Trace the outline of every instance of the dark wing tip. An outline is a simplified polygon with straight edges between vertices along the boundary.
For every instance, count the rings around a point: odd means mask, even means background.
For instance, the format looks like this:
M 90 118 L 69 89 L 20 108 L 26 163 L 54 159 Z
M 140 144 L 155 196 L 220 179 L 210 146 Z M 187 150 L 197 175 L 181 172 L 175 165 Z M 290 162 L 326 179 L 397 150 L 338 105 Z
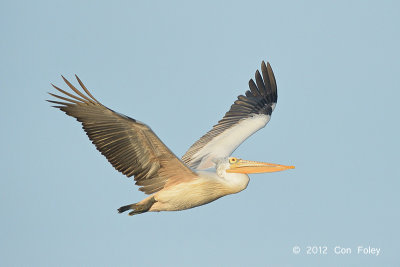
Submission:
M 266 64 L 265 66 L 265 62 L 264 59 L 261 63 L 261 70 L 264 74 L 264 70 L 268 69 L 267 68 Z M 269 62 L 267 61 L 268 66 L 269 66 Z
M 62 99 L 77 104 L 83 104 L 83 103 L 87 104 L 102 105 L 88 90 L 76 74 L 75 75 L 75 76 L 80 85 L 83 90 L 87 95 L 80 91 L 73 85 L 62 75 L 60 75 L 64 81 L 73 92 L 74 93 L 70 93 L 66 91 L 65 91 L 51 83 L 50 82 L 51 86 L 64 95 L 65 95 L 71 98 L 67 99 L 63 97 L 50 93 L 48 93 L 54 97 Z
M 276 104 L 277 100 L 277 86 L 275 77 L 274 73 L 270 64 L 268 62 L 267 67 L 267 71 L 270 83 L 273 92 L 273 96 L 274 98 L 273 100 Z
M 256 97 L 260 96 L 260 93 L 258 88 L 253 79 L 250 79 L 248 84 L 249 84 L 250 91 L 254 97 Z
M 98 103 L 96 104 L 101 104 L 89 91 L 77 75 L 75 73 L 75 76 L 78 82 L 82 88 L 90 98 L 91 98 L 96 102 Z
M 264 59 L 261 64 L 261 74 L 259 70 L 256 70 L 254 78 L 249 80 L 249 85 L 250 91 L 246 92 L 246 96 L 262 97 L 266 99 L 270 103 L 276 103 L 277 99 L 277 88 L 275 78 L 271 66 L 269 62 L 265 63 Z

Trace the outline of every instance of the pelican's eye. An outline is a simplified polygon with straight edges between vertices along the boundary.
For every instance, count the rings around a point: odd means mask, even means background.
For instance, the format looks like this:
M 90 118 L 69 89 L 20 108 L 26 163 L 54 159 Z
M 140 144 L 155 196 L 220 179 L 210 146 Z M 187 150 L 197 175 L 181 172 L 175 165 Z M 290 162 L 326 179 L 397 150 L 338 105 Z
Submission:
M 232 164 L 237 162 L 237 158 L 233 157 L 231 158 L 229 158 L 229 163 L 231 163 Z

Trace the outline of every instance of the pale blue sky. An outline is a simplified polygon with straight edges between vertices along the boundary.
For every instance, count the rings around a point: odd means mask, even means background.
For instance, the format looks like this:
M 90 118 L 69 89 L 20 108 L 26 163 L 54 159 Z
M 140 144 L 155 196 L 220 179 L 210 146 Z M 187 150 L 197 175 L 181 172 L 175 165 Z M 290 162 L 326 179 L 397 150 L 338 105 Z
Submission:
M 1 130 L 0 229 L 0 265 L 5 266 L 396 266 L 400 263 L 399 168 L 399 141 L 400 5 L 395 1 L 199 1 L 83 1 L 4 1 L 0 2 L 0 110 Z M 295 170 L 277 173 L 252 175 L 248 188 L 239 194 L 225 197 L 208 205 L 181 212 L 150 213 L 132 217 L 117 214 L 117 207 L 141 200 L 144 196 L 131 181 L 113 169 L 89 141 L 75 120 L 52 108 L 45 100 L 52 83 L 65 88 L 60 73 L 71 79 L 77 74 L 97 98 L 110 108 L 147 123 L 176 154 L 181 156 L 187 148 L 220 119 L 239 94 L 243 94 L 262 60 L 268 60 L 272 65 L 278 84 L 278 103 L 269 124 L 237 149 L 233 155 L 246 159 L 265 161 L 297 166 Z M 379 256 L 356 255 L 357 245 L 378 247 L 382 250 Z M 328 246 L 328 255 L 304 255 L 305 246 Z M 352 255 L 340 256 L 332 253 L 335 246 L 351 247 Z M 291 250 L 297 244 L 304 250 L 295 256 Z

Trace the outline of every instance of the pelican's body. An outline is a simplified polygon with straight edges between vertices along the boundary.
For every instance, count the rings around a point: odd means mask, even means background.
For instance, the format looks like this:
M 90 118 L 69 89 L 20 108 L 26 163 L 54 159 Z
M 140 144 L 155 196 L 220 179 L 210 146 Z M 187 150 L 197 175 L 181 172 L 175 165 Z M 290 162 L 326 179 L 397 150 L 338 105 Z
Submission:
M 72 94 L 52 85 L 65 96 L 51 95 L 66 102 L 49 100 L 68 115 L 72 116 L 82 123 L 84 129 L 90 139 L 96 147 L 116 169 L 128 177 L 134 176 L 137 185 L 149 196 L 140 202 L 120 207 L 117 211 L 122 212 L 132 210 L 129 215 L 139 214 L 150 211 L 174 211 L 187 209 L 206 204 L 226 195 L 237 193 L 245 189 L 249 182 L 248 173 L 274 172 L 289 169 L 295 167 L 276 164 L 242 160 L 230 156 L 235 149 L 252 134 L 265 126 L 269 121 L 277 99 L 277 92 L 275 78 L 270 65 L 261 62 L 262 77 L 258 70 L 255 76 L 256 83 L 250 79 L 249 84 L 250 90 L 244 95 L 240 95 L 225 115 L 222 120 L 190 147 L 180 161 L 162 142 L 148 126 L 143 123 L 107 108 L 94 98 L 77 76 L 76 78 L 86 95 L 77 89 L 67 80 L 63 77 L 64 81 L 76 94 Z
M 219 176 L 215 169 L 213 168 L 208 170 L 196 171 L 197 177 L 187 182 L 177 184 L 168 188 L 163 189 L 151 196 L 138 203 L 139 204 L 144 204 L 153 197 L 157 201 L 148 211 L 174 211 L 188 209 L 206 204 L 226 195 L 237 193 L 245 189 L 249 182 L 249 177 L 247 174 L 237 173 L 225 173 L 221 167 L 220 173 L 224 176 Z

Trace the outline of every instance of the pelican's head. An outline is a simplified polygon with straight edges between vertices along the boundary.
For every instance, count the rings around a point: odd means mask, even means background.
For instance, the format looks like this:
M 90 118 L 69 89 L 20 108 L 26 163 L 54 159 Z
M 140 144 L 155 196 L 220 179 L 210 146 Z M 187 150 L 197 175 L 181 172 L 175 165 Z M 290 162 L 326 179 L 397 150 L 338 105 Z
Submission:
M 257 173 L 274 172 L 281 171 L 289 169 L 293 169 L 296 167 L 292 166 L 288 166 L 270 163 L 251 161 L 241 159 L 234 157 L 229 157 L 228 160 L 228 164 L 229 162 L 228 169 L 227 167 L 226 172 L 231 173 L 245 173 L 243 174 Z

